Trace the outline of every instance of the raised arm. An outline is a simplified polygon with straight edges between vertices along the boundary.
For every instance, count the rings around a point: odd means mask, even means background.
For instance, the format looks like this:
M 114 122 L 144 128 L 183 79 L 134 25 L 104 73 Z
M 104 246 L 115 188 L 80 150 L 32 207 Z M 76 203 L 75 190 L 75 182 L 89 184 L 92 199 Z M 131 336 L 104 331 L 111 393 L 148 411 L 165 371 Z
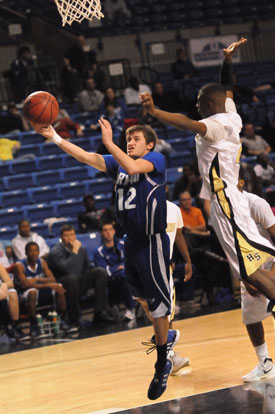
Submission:
M 102 155 L 95 153 L 91 153 L 86 151 L 74 144 L 68 141 L 63 139 L 57 134 L 55 130 L 51 125 L 45 128 L 40 126 L 36 124 L 32 124 L 33 128 L 47 139 L 55 143 L 65 152 L 69 154 L 81 162 L 90 165 L 99 170 L 106 173 L 106 167 L 104 159 Z

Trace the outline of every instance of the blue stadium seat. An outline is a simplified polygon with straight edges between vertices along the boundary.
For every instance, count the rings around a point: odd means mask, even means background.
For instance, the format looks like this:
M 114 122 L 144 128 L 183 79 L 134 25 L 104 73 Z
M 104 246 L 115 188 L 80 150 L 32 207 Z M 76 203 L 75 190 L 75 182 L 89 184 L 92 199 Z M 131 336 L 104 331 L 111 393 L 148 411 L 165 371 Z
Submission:
M 57 185 L 58 190 L 59 198 L 65 199 L 78 198 L 83 197 L 83 196 L 86 192 L 86 188 L 84 182 L 83 183 L 76 181 L 73 182 L 58 184 Z
M 102 138 L 100 134 L 100 136 L 96 135 L 92 136 L 89 137 L 90 145 L 90 151 L 96 151 L 97 148 L 102 141 Z
M 80 199 L 75 199 L 59 200 L 52 202 L 52 204 L 54 208 L 55 216 L 60 217 L 77 217 L 78 213 L 82 212 L 84 208 L 83 205 L 82 198 L 78 198 Z
M 27 159 L 19 160 L 21 159 L 16 160 L 16 158 L 13 162 L 12 167 L 12 173 L 15 174 L 19 174 L 30 173 L 35 172 L 37 168 L 36 165 L 36 160 L 34 159 Z
M 81 165 L 79 166 L 73 167 L 61 170 L 59 171 L 64 174 L 63 175 L 64 182 L 81 181 L 87 179 L 88 175 L 87 169 L 85 165 Z
M 42 156 L 36 159 L 37 163 L 37 168 L 42 171 L 43 170 L 54 170 L 58 169 L 63 168 L 64 164 L 63 166 L 64 155 L 60 154 L 62 155 L 54 155 Z
M 46 239 L 47 245 L 48 245 L 50 249 L 56 244 L 60 242 L 60 237 L 56 237 L 54 238 L 50 238 Z
M 22 209 L 24 212 L 24 217 L 32 223 L 33 222 L 41 222 L 45 219 L 47 218 L 54 217 L 55 215 L 54 211 L 53 204 L 43 203 L 39 203 L 41 204 L 29 205 L 23 206 Z
M 37 133 L 36 132 L 36 131 L 30 131 L 26 132 L 22 132 L 20 136 L 21 145 L 23 146 L 28 145 L 34 145 L 42 143 L 45 141 L 45 138 L 41 135 Z
M 194 158 L 193 154 L 189 151 L 184 151 L 180 152 L 170 153 L 168 158 L 167 163 L 168 167 L 177 167 L 188 164 L 192 162 Z
M 12 226 L 16 224 L 18 224 L 19 221 L 24 218 L 23 214 L 23 210 L 20 208 L 12 207 L 14 208 L 10 208 L 2 209 L 0 211 L 0 227 Z
M 66 224 L 68 224 L 72 225 L 75 229 L 77 232 L 78 228 L 78 221 L 76 217 L 68 217 L 61 220 L 57 221 L 52 224 L 51 229 L 51 234 L 53 237 L 57 237 L 60 236 L 60 231 L 62 226 Z
M 52 185 L 54 186 L 42 186 L 34 188 L 28 189 L 27 190 L 28 195 L 31 203 L 46 203 L 57 199 L 58 197 L 58 191 L 57 186 Z
M 1 240 L 2 239 L 12 240 L 17 234 L 18 232 L 18 225 L 13 225 L 5 227 L 0 227 Z
M 167 126 L 167 139 L 170 140 L 176 138 L 181 138 L 190 136 L 190 131 L 183 131 L 176 128 L 172 126 Z
M 68 154 L 64 154 L 63 159 L 63 167 L 66 168 L 74 166 L 78 166 L 79 167 L 83 165 L 75 158 Z
M 38 233 L 38 234 L 44 238 L 49 237 L 48 225 L 42 222 L 31 222 L 31 231 Z
M 167 171 L 167 181 L 168 185 L 169 183 L 174 184 L 177 179 L 180 178 L 183 172 L 183 168 L 181 167 L 176 167 L 174 168 L 167 168 L 166 173 Z
M 1 177 L 8 176 L 12 174 L 12 165 L 13 161 L 6 161 L 5 163 L 0 165 L 0 175 Z
M 100 194 L 113 192 L 114 185 L 112 179 L 100 177 L 101 178 L 90 179 L 92 180 L 86 180 L 83 182 L 85 185 L 85 193 Z
M 107 193 L 105 194 L 96 194 L 94 197 L 96 201 L 96 207 L 99 209 L 105 208 L 109 208 L 111 206 L 112 194 L 113 193 Z
M 28 174 L 21 174 L 5 177 L 3 177 L 3 182 L 6 190 L 24 189 L 26 188 L 33 187 L 35 184 L 34 178 L 34 174 L 30 173 Z
M 13 207 L 20 206 L 23 204 L 27 204 L 30 202 L 30 198 L 25 190 L 14 190 L 12 191 L 7 191 L 0 193 L 0 205 L 5 208 L 9 207 Z
M 63 180 L 63 170 L 47 170 L 49 171 L 44 171 L 38 172 L 34 174 L 34 180 L 36 185 L 40 186 L 49 185 L 53 185 Z
M 25 155 L 28 154 L 33 154 L 38 157 L 39 156 L 43 153 L 42 152 L 43 144 L 39 144 L 35 145 L 31 144 L 32 145 L 26 145 L 22 146 L 16 155 L 19 156 Z
M 76 145 L 87 151 L 91 151 L 90 142 L 89 138 L 82 137 L 84 138 L 77 138 L 71 139 L 71 142 Z
M 55 144 L 50 142 L 46 142 L 41 148 L 42 148 L 42 154 L 45 155 L 62 154 L 63 154 L 63 151 Z
M 99 117 L 99 115 L 97 111 L 93 112 L 85 112 L 72 114 L 71 117 L 73 120 L 75 122 L 80 124 L 89 125 L 95 121 L 97 121 Z
M 87 252 L 90 261 L 93 262 L 94 258 L 94 252 L 96 248 L 100 245 L 101 241 L 101 236 L 99 232 L 93 232 L 91 233 L 79 234 L 78 233 L 77 238 L 82 244 L 85 248 Z
M 174 151 L 184 151 L 189 150 L 189 140 L 184 138 L 173 138 L 175 139 L 171 139 L 168 141 Z

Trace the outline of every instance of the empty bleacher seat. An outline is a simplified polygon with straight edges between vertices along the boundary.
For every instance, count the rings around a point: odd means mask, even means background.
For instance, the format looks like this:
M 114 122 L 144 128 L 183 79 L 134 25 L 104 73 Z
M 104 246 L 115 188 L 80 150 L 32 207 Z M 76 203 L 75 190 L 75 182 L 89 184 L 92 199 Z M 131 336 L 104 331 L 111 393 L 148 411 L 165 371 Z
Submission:
M 28 132 L 24 132 L 20 134 L 20 141 L 22 146 L 29 145 L 33 145 L 43 143 L 45 140 L 45 138 L 41 135 L 37 133 L 35 132 L 37 131 L 32 131 Z
M 57 199 L 58 197 L 58 190 L 56 186 L 41 186 L 39 187 L 27 189 L 28 196 L 31 203 L 44 203 L 52 201 Z
M 84 182 L 82 183 L 77 181 L 75 182 L 71 182 L 67 183 L 57 184 L 59 198 L 65 199 L 78 198 L 83 197 L 86 191 L 86 188 Z
M 17 152 L 16 156 L 20 156 L 28 154 L 33 154 L 38 157 L 39 156 L 43 153 L 42 152 L 43 144 L 36 144 L 34 145 L 30 144 L 32 145 L 27 145 L 21 146 L 20 150 Z
M 18 225 L 10 225 L 12 226 L 0 227 L 0 231 L 1 239 L 4 239 L 11 240 L 17 235 L 18 231 Z
M 67 217 L 62 220 L 57 221 L 52 224 L 51 226 L 51 230 L 50 232 L 53 237 L 57 237 L 60 236 L 60 231 L 62 226 L 66 224 L 72 225 L 75 229 L 77 232 L 78 228 L 77 221 L 78 223 L 77 217 Z
M 80 234 L 77 235 L 77 239 L 81 242 L 83 246 L 86 250 L 90 261 L 93 262 L 94 258 L 94 252 L 96 248 L 100 245 L 101 241 L 101 236 L 99 232 L 94 232 L 90 233 Z
M 76 145 L 87 151 L 89 151 L 91 149 L 90 146 L 90 142 L 89 138 L 88 138 L 82 137 L 84 138 L 77 138 L 71 139 L 71 142 Z
M 101 178 L 90 179 L 92 180 L 86 180 L 83 182 L 85 185 L 85 192 L 87 193 L 98 194 L 109 193 L 113 191 L 113 189 L 114 185 L 112 179 L 100 177 Z
M 3 182 L 6 190 L 24 189 L 35 185 L 34 177 L 33 173 L 29 173 L 27 174 L 19 174 L 11 176 L 5 177 L 3 177 Z
M 5 208 L 10 207 L 14 207 L 19 205 L 26 204 L 30 202 L 30 200 L 26 191 L 24 190 L 14 190 L 12 191 L 7 191 L 0 193 L 0 205 Z
M 55 170 L 61 168 L 63 168 L 63 165 L 64 155 L 60 154 L 62 155 L 54 155 L 42 156 L 36 159 L 37 164 L 37 168 L 40 170 Z
M 194 158 L 193 154 L 189 151 L 184 151 L 180 152 L 170 153 L 167 162 L 168 167 L 175 167 L 184 165 L 188 164 L 192 162 Z
M 54 207 L 55 216 L 60 217 L 77 217 L 78 213 L 80 213 L 84 209 L 83 205 L 82 198 L 78 198 L 80 199 L 75 199 L 59 200 L 55 201 L 52 203 Z
M 45 238 L 45 237 L 49 237 L 48 226 L 48 225 L 42 222 L 31 222 L 31 231 L 38 233 L 41 236 Z
M 184 138 L 173 138 L 175 139 L 171 139 L 168 141 L 174 151 L 184 151 L 189 150 L 189 140 Z
M 96 194 L 94 197 L 96 201 L 96 205 L 97 209 L 108 208 L 110 207 L 112 198 L 112 193 L 109 193 L 105 194 Z
M 47 142 L 40 148 L 42 148 L 41 150 L 43 155 L 61 154 L 63 154 L 63 152 L 55 143 Z
M 16 158 L 12 164 L 12 173 L 14 174 L 18 174 L 31 173 L 36 171 L 36 160 L 34 159 L 25 159 L 19 160 L 21 159 L 16 160 Z
M 34 174 L 34 178 L 35 184 L 39 186 L 50 185 L 55 184 L 62 181 L 63 179 L 63 170 L 48 170 L 44 171 L 38 172 Z
M 0 165 L 0 176 L 2 177 L 7 176 L 11 174 L 12 174 L 12 165 L 13 161 L 6 161 L 5 163 Z
M 63 175 L 64 182 L 81 181 L 87 179 L 88 175 L 86 166 L 82 165 L 79 166 L 73 167 L 61 170 L 59 171 L 64 174 Z
M 12 226 L 16 224 L 18 224 L 19 221 L 24 218 L 23 214 L 23 210 L 20 208 L 12 207 L 14 208 L 10 208 L 2 209 L 0 211 L 0 227 Z
M 181 167 L 177 167 L 173 168 L 167 168 L 166 172 L 167 174 L 167 183 L 175 183 L 176 180 L 181 177 L 181 176 L 183 172 L 183 168 Z
M 68 154 L 64 154 L 63 160 L 63 164 L 64 168 L 73 167 L 71 166 L 76 166 L 80 167 L 81 165 L 79 161 L 75 158 L 72 156 Z
M 24 217 L 31 222 L 40 222 L 47 218 L 52 217 L 54 217 L 54 211 L 53 204 L 43 203 L 38 203 L 40 204 L 22 206 L 22 210 L 24 211 Z

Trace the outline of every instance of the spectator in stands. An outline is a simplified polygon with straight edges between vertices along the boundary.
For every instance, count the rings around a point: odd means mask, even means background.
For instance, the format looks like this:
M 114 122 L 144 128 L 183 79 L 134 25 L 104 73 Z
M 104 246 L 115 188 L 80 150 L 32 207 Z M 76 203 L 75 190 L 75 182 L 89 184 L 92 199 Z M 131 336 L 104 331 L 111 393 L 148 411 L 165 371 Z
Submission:
M 122 97 L 116 97 L 114 89 L 112 87 L 108 87 L 105 91 L 104 99 L 103 100 L 100 106 L 99 110 L 100 114 L 106 112 L 107 105 L 109 104 L 113 104 L 115 108 L 115 113 L 119 115 L 123 118 L 125 117 L 126 106 L 125 99 Z
M 28 123 L 22 114 L 17 108 L 15 103 L 10 101 L 7 105 L 7 110 L 6 114 L 2 115 L 0 115 L 0 133 L 2 134 L 6 134 L 15 131 L 15 132 L 22 131 L 26 131 L 30 130 L 29 124 Z
M 0 264 L 0 322 L 3 322 L 6 333 L 12 338 L 20 340 L 26 339 L 26 336 L 22 330 L 19 323 L 19 299 L 12 280 L 6 270 L 2 264 Z M 11 323 L 11 328 L 8 327 L 9 323 Z
M 16 257 L 13 250 L 12 246 L 8 245 L 5 248 L 5 254 L 7 258 L 8 264 L 8 266 L 7 267 L 15 263 L 16 261 Z
M 262 184 L 261 179 L 257 176 L 253 167 L 253 166 L 248 163 L 243 162 L 241 158 L 241 163 L 240 168 L 239 177 L 243 177 L 242 178 L 245 182 L 246 191 L 251 192 L 258 195 L 259 196 L 263 196 L 262 193 Z
M 49 252 L 49 248 L 44 238 L 39 235 L 35 232 L 31 232 L 31 226 L 29 220 L 23 219 L 19 222 L 18 227 L 19 231 L 16 237 L 12 240 L 11 244 L 15 255 L 19 260 L 26 258 L 25 248 L 28 242 L 35 242 L 39 245 L 40 254 L 42 258 L 46 258 Z
M 192 165 L 184 165 L 183 168 L 183 172 L 181 176 L 175 183 L 174 189 L 173 192 L 173 200 L 178 200 L 179 198 L 180 193 L 181 193 L 186 191 L 190 193 L 192 198 L 196 198 L 198 195 L 200 191 L 201 187 L 201 179 L 195 173 L 192 167 Z
M 118 113 L 115 111 L 115 107 L 113 104 L 109 104 L 106 106 L 106 110 L 105 112 L 102 116 L 109 121 L 112 127 L 113 133 L 119 133 L 123 130 L 124 120 L 122 116 Z
M 5 163 L 3 162 L 10 161 L 15 159 L 17 160 L 22 159 L 20 160 L 29 159 L 34 159 L 35 155 L 31 153 L 26 154 L 19 156 L 17 154 L 21 147 L 21 143 L 19 141 L 13 140 L 6 138 L 0 138 L 0 164 Z
M 78 218 L 78 222 L 79 228 L 82 233 L 97 231 L 100 229 L 101 221 L 109 220 L 113 221 L 115 220 L 114 215 L 110 209 L 96 209 L 96 200 L 92 194 L 85 194 L 83 198 L 83 203 L 85 208 L 85 212 L 79 213 Z
M 95 250 L 95 254 L 94 259 L 95 265 L 105 269 L 109 277 L 108 278 L 109 304 L 112 306 L 122 303 L 126 306 L 126 311 L 124 317 L 126 319 L 131 320 L 135 319 L 135 304 L 131 294 L 129 286 L 127 282 L 124 270 L 125 270 L 124 259 L 124 241 L 115 237 L 116 232 L 115 231 L 114 223 L 109 221 L 110 222 L 103 222 L 101 229 L 102 244 Z
M 78 102 L 80 110 L 83 112 L 98 111 L 101 104 L 104 98 L 104 96 L 100 91 L 96 89 L 95 84 L 95 79 L 90 77 L 86 79 L 85 84 L 85 88 L 78 96 Z
M 151 94 L 151 90 L 148 86 L 144 84 L 140 84 L 137 78 L 133 76 L 131 76 L 128 80 L 129 84 L 129 88 L 128 86 L 124 91 L 125 100 L 127 105 L 136 105 L 140 106 L 141 105 L 140 100 L 140 94 L 143 92 L 147 92 Z
M 260 136 L 255 134 L 254 124 L 250 123 L 246 123 L 243 128 L 243 134 L 241 138 L 241 142 L 246 149 L 247 153 L 247 155 L 258 155 L 262 153 L 267 154 L 271 152 L 271 148 L 267 142 Z
M 179 194 L 179 203 L 182 215 L 185 230 L 188 230 L 189 233 L 203 235 L 210 235 L 206 228 L 206 223 L 201 210 L 198 208 L 192 206 L 192 199 L 191 194 L 187 191 L 186 191 Z
M 268 142 L 270 146 L 273 145 L 275 137 L 275 113 L 274 113 L 269 121 L 269 118 L 262 128 L 260 132 L 262 137 Z
M 275 80 L 271 81 L 271 82 L 267 84 L 263 84 L 259 86 L 254 88 L 254 92 L 258 93 L 259 92 L 265 92 L 273 89 L 274 91 L 275 87 Z
M 70 139 L 74 137 L 74 136 L 78 137 L 82 137 L 83 136 L 83 132 L 80 125 L 79 124 L 74 122 L 63 109 L 60 109 L 59 112 L 58 116 L 55 122 L 52 124 L 56 131 L 62 138 L 66 139 Z
M 254 170 L 256 174 L 261 180 L 263 186 L 267 186 L 273 184 L 274 182 L 274 169 L 270 162 L 269 157 L 265 154 L 263 153 L 257 156 L 257 163 L 254 168 Z
M 130 10 L 128 8 L 124 0 L 105 0 L 104 3 L 104 12 L 106 15 L 108 20 L 116 20 L 119 18 L 131 18 L 132 14 Z
M 183 48 L 181 48 L 177 50 L 176 54 L 177 58 L 176 62 L 172 63 L 171 68 L 172 75 L 175 80 L 180 80 L 178 79 L 187 80 L 191 80 L 195 75 L 196 77 L 196 70 L 193 64 L 187 59 L 185 51 Z
M 78 35 L 74 44 L 70 46 L 65 55 L 63 61 L 64 66 L 62 73 L 62 78 L 64 81 L 65 93 L 68 97 L 70 101 L 73 101 L 81 90 L 82 84 L 82 80 L 87 73 L 89 69 L 96 61 L 96 56 L 94 52 L 95 51 L 91 51 L 89 46 L 86 41 L 86 38 L 82 35 Z
M 111 322 L 115 319 L 108 313 L 108 303 L 107 284 L 108 276 L 105 270 L 98 267 L 92 268 L 88 258 L 87 252 L 81 242 L 77 239 L 74 227 L 70 225 L 66 224 L 61 228 L 61 242 L 59 242 L 52 248 L 48 257 L 48 262 L 49 266 L 59 283 L 63 285 L 66 292 L 67 305 L 69 316 L 69 323 L 73 326 L 78 326 L 80 315 L 80 300 L 88 291 L 91 287 L 95 289 L 95 314 L 94 321 L 99 322 Z
M 23 101 L 30 92 L 29 90 L 30 76 L 30 72 L 34 67 L 34 62 L 31 56 L 31 52 L 29 46 L 23 46 L 19 49 L 17 57 L 12 61 L 10 68 L 10 75 L 11 85 L 14 92 L 15 98 L 17 102 Z
M 172 146 L 166 141 L 162 139 L 157 138 L 155 148 L 154 146 L 154 151 L 162 153 L 164 156 L 168 156 L 169 154 L 172 150 Z
M 43 258 L 39 258 L 40 254 L 39 247 L 36 242 L 28 242 L 25 247 L 25 252 L 26 258 L 16 263 L 16 277 L 15 279 L 21 300 L 26 304 L 30 320 L 30 336 L 38 338 L 43 336 L 40 328 L 37 323 L 36 316 L 36 310 L 37 306 L 47 304 L 54 304 L 53 300 L 53 296 L 56 296 L 58 306 L 58 310 L 61 320 L 61 328 L 66 331 L 70 331 L 71 329 L 65 321 L 66 311 L 66 307 L 65 292 L 62 284 L 56 282 L 56 279 L 48 267 L 47 263 Z
M 241 105 L 245 103 L 248 104 L 261 102 L 257 96 L 253 90 L 253 89 L 249 88 L 246 86 L 239 84 L 237 78 L 236 74 L 233 74 L 233 88 L 232 88 L 234 96 L 234 102 L 236 103 L 237 107 L 240 107 L 241 112 L 242 110 L 240 106 Z
M 162 110 L 170 112 L 178 112 L 182 109 L 180 101 L 174 92 L 165 92 L 163 85 L 160 81 L 154 83 L 153 88 L 153 92 L 152 96 L 156 107 L 157 107 Z

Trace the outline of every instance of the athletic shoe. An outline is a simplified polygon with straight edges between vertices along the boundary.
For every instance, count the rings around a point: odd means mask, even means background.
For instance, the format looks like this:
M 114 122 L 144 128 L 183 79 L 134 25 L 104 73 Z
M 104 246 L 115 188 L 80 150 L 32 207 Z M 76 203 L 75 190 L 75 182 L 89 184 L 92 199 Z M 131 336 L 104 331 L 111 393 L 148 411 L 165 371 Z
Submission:
M 71 325 L 64 320 L 61 320 L 60 323 L 60 330 L 65 332 L 66 333 L 73 333 L 78 331 L 80 329 L 75 325 Z
M 170 356 L 173 363 L 173 367 L 171 375 L 175 374 L 176 373 L 181 369 L 185 367 L 190 365 L 190 361 L 188 357 L 182 357 L 177 353 L 173 351 L 170 351 Z
M 150 400 L 154 400 L 160 397 L 166 389 L 168 377 L 172 370 L 173 366 L 173 365 L 172 361 L 168 359 L 165 366 L 164 370 L 159 372 L 156 368 L 156 370 L 153 379 L 150 384 L 147 395 Z
M 30 336 L 34 339 L 41 339 L 50 336 L 50 334 L 47 334 L 42 332 L 40 327 L 36 325 L 32 325 L 30 329 Z
M 247 383 L 256 381 L 263 380 L 275 377 L 275 368 L 273 364 L 273 362 L 271 358 L 265 358 L 264 363 L 265 364 L 260 364 L 260 363 L 250 372 L 242 377 L 243 381 L 243 382 Z
M 168 333 L 167 346 L 167 358 L 169 355 L 169 353 L 171 350 L 172 352 L 174 347 L 178 341 L 180 337 L 180 332 L 177 330 L 175 330 L 169 329 Z M 148 341 L 146 341 L 142 342 L 142 345 L 144 345 L 148 347 L 148 348 L 146 351 L 147 355 L 154 351 L 156 348 L 155 335 L 153 335 L 151 339 Z
M 135 310 L 133 310 L 127 309 L 124 315 L 124 319 L 130 320 L 130 321 L 135 319 Z
M 17 326 L 12 329 L 12 337 L 17 340 L 22 341 L 30 339 L 30 336 L 24 333 L 24 331 L 18 326 Z

